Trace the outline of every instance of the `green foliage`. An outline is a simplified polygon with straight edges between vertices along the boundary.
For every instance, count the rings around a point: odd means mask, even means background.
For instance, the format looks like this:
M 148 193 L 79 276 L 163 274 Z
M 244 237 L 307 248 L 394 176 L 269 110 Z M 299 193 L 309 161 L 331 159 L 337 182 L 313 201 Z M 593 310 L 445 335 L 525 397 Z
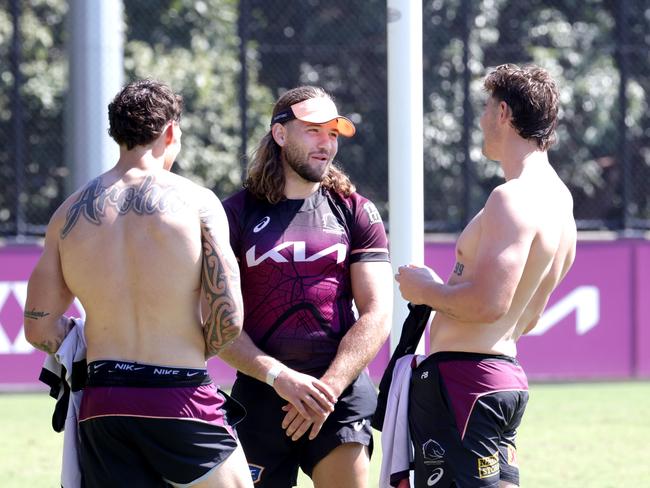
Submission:
M 63 21 L 67 11 L 67 3 L 63 0 L 33 0 L 29 2 L 19 2 L 21 16 L 19 21 L 21 49 L 19 100 L 14 95 L 14 79 L 9 62 L 0 63 L 0 181 L 4 189 L 0 193 L 0 230 L 7 229 L 14 232 L 16 200 L 23 202 L 25 222 L 35 224 L 44 224 L 60 200 L 63 182 L 67 172 L 63 159 L 63 114 L 64 98 L 67 86 L 67 57 L 63 47 L 65 32 Z M 6 60 L 10 59 L 14 32 L 10 10 L 4 7 L 0 12 L 0 56 Z M 21 190 L 16 185 L 17 156 L 22 152 L 23 156 L 24 186 Z M 22 140 L 16 140 L 14 112 L 21 111 L 24 116 Z
M 650 220 L 650 113 L 647 95 L 650 91 L 650 12 L 645 1 L 584 0 L 434 0 L 423 3 L 424 164 L 425 218 L 429 230 L 458 230 L 484 202 L 487 195 L 502 179 L 498 165 L 483 158 L 478 120 L 483 104 L 482 78 L 490 68 L 506 62 L 543 65 L 558 79 L 562 94 L 558 144 L 550 151 L 551 160 L 573 192 L 576 217 L 587 227 L 621 227 L 626 209 L 627 225 L 647 227 Z M 333 94 L 342 113 L 350 115 L 359 130 L 353 139 L 341 139 L 338 159 L 363 194 L 373 199 L 386 219 L 388 211 L 386 1 L 306 0 L 302 1 L 268 0 L 125 0 L 125 71 L 127 80 L 144 77 L 160 78 L 185 96 L 186 110 L 182 123 L 183 145 L 176 171 L 227 196 L 240 186 L 244 146 L 249 155 L 266 130 L 274 98 L 299 83 L 321 85 Z M 16 140 L 13 112 L 17 108 L 10 62 L 0 64 L 0 234 L 15 234 L 16 200 L 21 200 L 27 223 L 45 224 L 53 209 L 61 202 L 68 170 L 64 155 L 64 107 L 68 92 L 66 16 L 69 4 L 64 0 L 17 1 L 21 11 L 21 72 L 20 101 L 24 115 L 24 139 Z M 247 77 L 247 144 L 242 144 L 241 83 L 239 14 L 245 18 Z M 13 29 L 9 8 L 0 9 L 0 57 L 10 60 Z M 25 186 L 17 196 L 16 154 L 23 148 Z M 467 47 L 470 103 L 465 103 L 465 52 Z M 626 106 L 621 106 L 620 82 L 626 80 Z M 625 135 L 620 129 L 625 109 Z
M 350 176 L 360 192 L 375 201 L 385 218 L 387 211 L 388 189 L 387 131 L 386 42 L 386 4 L 384 0 L 366 0 L 362 2 L 312 0 L 289 2 L 282 0 L 243 0 L 241 5 L 246 7 L 249 16 L 248 33 L 252 46 L 259 52 L 261 64 L 259 76 L 261 82 L 273 90 L 276 97 L 292 87 L 305 84 L 321 86 L 334 96 L 340 112 L 349 116 L 357 126 L 357 132 L 352 139 L 340 138 L 337 160 Z
M 568 0 L 546 1 L 485 0 L 464 2 L 456 0 L 427 2 L 424 14 L 425 62 L 425 194 L 434 194 L 440 205 L 426 207 L 426 220 L 456 221 L 465 188 L 461 186 L 462 141 L 460 137 L 463 95 L 461 86 L 463 45 L 457 37 L 468 17 L 472 29 L 469 41 L 473 119 L 470 156 L 475 186 L 471 187 L 471 210 L 481 206 L 488 192 L 501 181 L 496 163 L 486 161 L 480 152 L 481 137 L 477 122 L 484 98 L 481 80 L 490 68 L 504 63 L 537 64 L 549 70 L 557 80 L 562 93 L 558 144 L 550 152 L 551 161 L 572 190 L 578 219 L 602 219 L 612 226 L 621 225 L 622 199 L 620 145 L 617 123 L 620 113 L 618 94 L 620 77 L 615 40 L 617 35 L 615 12 L 608 10 L 610 3 L 601 1 L 577 2 Z M 642 127 L 647 127 L 646 90 L 650 72 L 645 64 L 634 63 L 642 51 L 647 60 L 647 40 L 640 36 L 641 28 L 636 27 L 638 48 L 646 44 L 645 51 L 629 50 L 635 73 L 629 82 L 627 124 L 630 128 L 631 150 L 629 155 L 636 174 L 644 175 L 636 162 L 647 156 L 648 136 L 637 146 L 634 142 Z M 636 19 L 647 27 L 647 16 L 642 11 L 642 2 L 627 2 L 632 14 L 625 22 L 631 22 L 633 13 L 638 12 Z M 646 204 L 645 219 L 650 216 Z
M 238 2 L 233 0 L 208 0 L 204 1 L 182 0 L 163 2 L 153 7 L 150 1 L 138 0 L 126 2 L 127 41 L 125 51 L 125 71 L 128 79 L 151 77 L 167 82 L 184 97 L 186 106 L 181 125 L 183 132 L 183 147 L 177 163 L 179 172 L 205 186 L 216 189 L 222 198 L 239 188 L 242 180 L 241 127 L 241 115 L 238 100 L 240 85 L 239 39 L 237 30 Z M 253 141 L 262 137 L 260 121 L 267 115 L 267 107 L 272 101 L 270 91 L 256 82 L 255 52 L 249 51 L 249 109 L 247 115 L 257 129 L 248 135 Z

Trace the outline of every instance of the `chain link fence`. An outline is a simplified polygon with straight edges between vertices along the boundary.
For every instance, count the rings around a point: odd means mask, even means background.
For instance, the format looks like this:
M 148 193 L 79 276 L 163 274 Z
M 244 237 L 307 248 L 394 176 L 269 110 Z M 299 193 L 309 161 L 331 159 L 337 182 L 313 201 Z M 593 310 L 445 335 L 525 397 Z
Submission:
M 424 158 L 425 230 L 433 232 L 458 232 L 483 204 L 488 193 L 502 181 L 498 165 L 482 157 L 478 121 L 484 96 L 480 83 L 489 68 L 504 63 L 536 63 L 548 69 L 559 82 L 562 94 L 558 144 L 549 152 L 551 161 L 574 195 L 575 215 L 581 229 L 650 230 L 650 110 L 650 2 L 646 0 L 428 0 L 423 3 Z M 246 159 L 267 129 L 273 102 L 284 90 L 300 84 L 321 85 L 333 94 L 341 112 L 350 116 L 358 126 L 357 136 L 341 141 L 338 159 L 362 193 L 374 201 L 388 222 L 388 171 L 386 27 L 386 0 L 158 0 L 124 0 L 125 44 L 124 67 L 126 81 L 149 76 L 167 82 L 186 99 L 183 145 L 176 171 L 214 190 L 222 198 L 239 188 Z M 3 0 L 7 7 L 0 10 L 0 56 L 8 62 L 0 64 L 0 237 L 41 236 L 51 214 L 64 198 L 67 178 L 65 116 L 68 85 L 67 0 Z

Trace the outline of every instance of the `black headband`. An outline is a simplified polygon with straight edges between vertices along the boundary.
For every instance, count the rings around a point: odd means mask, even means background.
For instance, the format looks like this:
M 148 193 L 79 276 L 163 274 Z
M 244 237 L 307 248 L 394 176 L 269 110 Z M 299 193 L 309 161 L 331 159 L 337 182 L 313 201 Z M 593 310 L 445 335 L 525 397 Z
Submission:
M 279 123 L 283 124 L 287 122 L 296 118 L 291 108 L 285 110 L 278 113 L 272 118 L 271 123 L 272 127 L 275 123 Z

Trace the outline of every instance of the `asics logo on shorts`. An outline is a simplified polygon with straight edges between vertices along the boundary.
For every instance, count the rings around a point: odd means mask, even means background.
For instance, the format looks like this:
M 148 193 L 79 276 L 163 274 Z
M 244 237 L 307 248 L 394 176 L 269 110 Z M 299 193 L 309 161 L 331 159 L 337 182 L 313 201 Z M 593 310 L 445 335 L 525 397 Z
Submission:
M 443 476 L 444 472 L 443 468 L 436 468 L 427 480 L 427 486 L 434 486 Z
M 354 430 L 358 432 L 362 430 L 362 429 L 365 424 L 365 419 L 363 419 L 360 421 L 354 422 L 353 425 Z

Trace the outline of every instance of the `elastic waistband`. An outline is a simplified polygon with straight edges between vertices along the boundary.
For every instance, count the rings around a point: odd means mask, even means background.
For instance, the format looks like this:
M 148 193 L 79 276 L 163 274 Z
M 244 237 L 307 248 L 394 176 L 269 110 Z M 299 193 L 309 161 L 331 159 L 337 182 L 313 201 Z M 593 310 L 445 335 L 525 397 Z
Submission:
M 211 384 L 212 380 L 205 368 L 200 369 L 152 365 L 126 361 L 101 360 L 88 363 L 88 381 L 87 386 L 123 386 L 146 387 L 197 386 Z
M 438 362 L 454 360 L 476 361 L 477 362 L 485 360 L 499 360 L 508 362 L 518 366 L 520 365 L 516 358 L 511 356 L 496 354 L 491 354 L 457 351 L 442 351 L 431 354 L 419 364 L 426 362 Z

